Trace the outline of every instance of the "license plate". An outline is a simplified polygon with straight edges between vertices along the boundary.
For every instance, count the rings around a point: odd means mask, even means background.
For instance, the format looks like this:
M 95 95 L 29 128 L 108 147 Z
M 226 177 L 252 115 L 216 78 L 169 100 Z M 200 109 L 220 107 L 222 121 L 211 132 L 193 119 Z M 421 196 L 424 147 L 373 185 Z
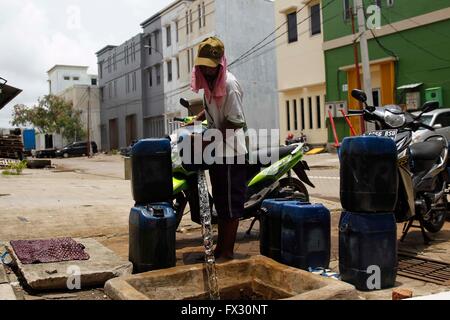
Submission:
M 365 133 L 365 136 L 371 136 L 386 137 L 390 138 L 394 140 L 395 140 L 398 132 L 398 130 L 394 129 L 390 129 L 388 130 L 382 130 L 372 131 Z

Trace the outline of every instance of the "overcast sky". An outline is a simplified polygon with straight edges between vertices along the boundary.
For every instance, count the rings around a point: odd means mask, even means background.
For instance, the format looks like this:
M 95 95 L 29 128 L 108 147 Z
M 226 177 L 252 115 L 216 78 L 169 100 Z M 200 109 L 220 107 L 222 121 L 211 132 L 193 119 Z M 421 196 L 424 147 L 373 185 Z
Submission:
M 90 67 L 89 73 L 97 74 L 96 58 L 95 52 L 109 44 L 116 45 L 120 44 L 141 31 L 140 24 L 156 12 L 172 2 L 172 0 L 12 0 L 0 0 L 0 76 L 8 80 L 8 84 L 23 90 L 21 94 L 0 111 L 0 128 L 10 127 L 11 111 L 13 106 L 20 103 L 31 105 L 35 103 L 38 97 L 48 94 L 47 76 L 46 71 L 56 64 L 64 64 L 85 65 Z

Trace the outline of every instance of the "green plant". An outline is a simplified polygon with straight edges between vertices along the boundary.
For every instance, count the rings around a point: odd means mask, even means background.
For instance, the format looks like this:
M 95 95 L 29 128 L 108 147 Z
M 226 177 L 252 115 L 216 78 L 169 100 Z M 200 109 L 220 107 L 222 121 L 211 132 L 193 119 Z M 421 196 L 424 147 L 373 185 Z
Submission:
M 6 167 L 6 169 L 1 173 L 4 175 L 18 175 L 22 174 L 24 168 L 25 169 L 27 166 L 27 161 L 25 160 L 19 162 L 13 163 Z

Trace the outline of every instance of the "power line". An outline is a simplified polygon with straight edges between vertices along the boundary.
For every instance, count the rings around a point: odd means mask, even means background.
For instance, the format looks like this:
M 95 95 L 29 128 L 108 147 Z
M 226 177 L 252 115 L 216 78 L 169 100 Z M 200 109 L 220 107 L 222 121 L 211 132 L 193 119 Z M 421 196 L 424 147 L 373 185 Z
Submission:
M 285 44 L 285 42 L 281 42 L 283 43 L 276 44 L 275 46 L 271 47 L 257 55 L 253 57 L 254 58 L 258 57 L 270 51 L 275 49 L 277 47 Z M 324 25 L 330 21 L 336 19 L 336 18 L 341 16 L 341 13 L 339 13 L 323 21 L 322 25 Z M 234 65 L 232 66 L 235 67 L 240 66 L 252 59 L 252 58 L 246 60 L 241 62 Z M 305 34 L 310 32 L 310 30 L 306 30 L 298 34 L 298 36 L 301 36 Z M 279 37 L 282 36 L 281 34 Z
M 390 27 L 396 31 L 396 34 L 402 38 L 403 40 L 407 42 L 413 46 L 426 53 L 427 53 L 437 59 L 442 61 L 449 62 L 450 62 L 450 60 L 443 58 L 435 54 L 431 51 L 406 38 L 399 30 L 394 27 L 382 12 L 381 13 L 382 15 L 385 19 Z
M 391 8 L 390 7 L 390 11 L 391 11 L 399 16 L 412 22 L 418 26 L 422 27 L 434 33 L 445 37 L 449 39 L 450 39 L 450 35 L 443 33 L 439 32 L 428 27 L 427 26 L 427 25 L 422 24 L 413 19 L 402 14 Z
M 245 56 L 250 52 L 261 44 L 271 36 L 273 35 L 280 29 L 285 25 L 287 24 L 287 20 L 279 26 L 262 40 L 256 44 L 251 48 L 245 52 L 239 57 L 229 64 L 229 66 L 231 66 L 237 61 L 238 61 Z M 296 14 L 300 13 L 304 8 L 310 4 L 313 0 L 310 0 L 301 8 L 297 11 L 296 10 Z
M 233 66 L 236 63 L 240 60 L 242 60 L 253 54 L 258 51 L 275 41 L 282 36 L 288 33 L 289 29 L 281 34 L 270 41 L 259 47 L 254 49 L 253 51 L 248 52 L 235 60 L 231 63 L 230 62 L 229 67 Z M 322 11 L 331 4 L 337 0 L 331 0 L 321 8 Z M 312 12 L 308 17 L 299 22 L 297 25 L 298 26 L 311 18 L 312 14 Z M 312 0 L 310 0 L 305 6 L 300 9 L 297 13 L 299 12 L 309 4 Z M 276 32 L 275 30 L 272 34 Z M 286 24 L 287 22 L 283 23 Z

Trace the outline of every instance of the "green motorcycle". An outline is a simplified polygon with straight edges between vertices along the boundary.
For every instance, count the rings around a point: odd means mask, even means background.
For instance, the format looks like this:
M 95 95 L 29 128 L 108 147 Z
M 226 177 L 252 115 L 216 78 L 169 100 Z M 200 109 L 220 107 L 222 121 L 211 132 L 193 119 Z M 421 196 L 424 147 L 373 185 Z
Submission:
M 298 199 L 304 201 L 309 201 L 309 195 L 305 184 L 315 189 L 314 184 L 310 181 L 306 173 L 309 168 L 307 163 L 303 160 L 303 143 L 274 148 L 258 150 L 250 153 L 249 158 L 258 160 L 247 165 L 247 183 L 248 189 L 246 197 L 245 210 L 243 220 L 254 219 L 246 234 L 250 234 L 255 222 L 259 220 L 261 205 L 265 199 L 281 198 Z M 177 147 L 186 136 L 194 134 L 203 134 L 207 129 L 206 121 L 200 126 L 188 126 L 183 128 L 184 134 L 180 137 L 175 131 L 170 137 L 172 148 L 173 174 L 173 192 L 174 206 L 179 224 L 184 214 L 187 204 L 189 205 L 191 220 L 197 224 L 201 224 L 198 184 L 198 170 L 179 162 L 180 155 Z M 260 160 L 277 151 L 280 159 L 275 162 L 267 164 Z M 213 223 L 217 223 L 217 215 L 214 209 L 213 199 L 210 193 L 210 205 L 212 213 Z M 176 118 L 173 120 L 184 124 L 194 121 L 194 116 L 184 118 Z M 292 170 L 297 176 L 293 177 Z

